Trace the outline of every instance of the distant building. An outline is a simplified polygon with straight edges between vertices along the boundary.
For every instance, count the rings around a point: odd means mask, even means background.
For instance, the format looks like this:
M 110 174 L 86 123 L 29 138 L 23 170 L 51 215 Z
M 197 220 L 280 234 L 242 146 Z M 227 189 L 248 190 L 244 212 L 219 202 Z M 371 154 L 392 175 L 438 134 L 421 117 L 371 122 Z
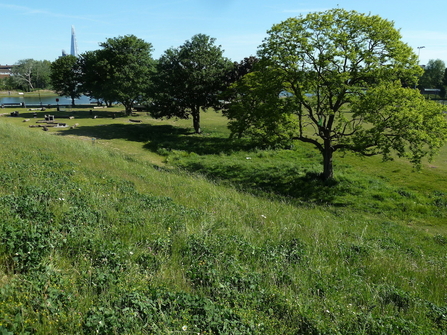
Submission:
M 12 67 L 14 67 L 11 65 L 0 65 L 0 78 L 6 78 L 11 76 Z
M 78 52 L 76 36 L 74 26 L 72 26 L 71 29 L 71 44 L 70 55 L 77 57 L 78 56 Z M 62 55 L 61 57 L 67 56 L 68 55 L 64 49 L 62 51 Z
M 70 54 L 77 57 L 78 55 L 77 43 L 75 31 L 74 26 L 72 26 L 71 29 L 71 50 Z

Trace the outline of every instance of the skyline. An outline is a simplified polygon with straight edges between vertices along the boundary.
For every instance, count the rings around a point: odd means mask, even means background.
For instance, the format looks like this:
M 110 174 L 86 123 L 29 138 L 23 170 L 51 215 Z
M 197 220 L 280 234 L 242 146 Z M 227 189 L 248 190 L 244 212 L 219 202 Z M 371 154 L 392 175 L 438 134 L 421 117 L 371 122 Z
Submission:
M 11 65 L 23 59 L 47 60 L 53 61 L 59 57 L 63 49 L 70 49 L 72 25 L 76 27 L 76 34 L 78 53 L 99 49 L 99 44 L 107 39 L 132 34 L 152 44 L 154 49 L 152 55 L 156 59 L 169 47 L 178 47 L 195 34 L 203 33 L 216 39 L 216 44 L 221 46 L 225 50 L 224 55 L 234 61 L 239 61 L 256 53 L 258 47 L 266 36 L 267 30 L 290 17 L 317 11 L 322 11 L 337 7 L 368 14 L 377 15 L 394 22 L 395 28 L 400 29 L 403 41 L 413 48 L 414 52 L 420 55 L 420 65 L 426 64 L 429 59 L 441 59 L 447 63 L 447 22 L 443 17 L 443 9 L 447 9 L 446 0 L 432 0 L 429 6 L 421 6 L 421 2 L 409 0 L 403 5 L 396 0 L 377 0 L 372 3 L 361 3 L 351 0 L 294 1 L 276 0 L 221 0 L 217 3 L 212 3 L 208 0 L 167 0 L 163 3 L 149 2 L 142 4 L 134 0 L 124 2 L 115 0 L 90 2 L 79 0 L 75 6 L 50 0 L 42 0 L 37 3 L 29 0 L 10 2 L 0 1 L 0 8 L 2 15 L 0 26 L 2 32 L 8 32 L 0 35 L 0 65 Z
M 76 36 L 75 29 L 73 25 L 71 28 L 71 44 L 70 55 L 78 57 L 78 52 Z

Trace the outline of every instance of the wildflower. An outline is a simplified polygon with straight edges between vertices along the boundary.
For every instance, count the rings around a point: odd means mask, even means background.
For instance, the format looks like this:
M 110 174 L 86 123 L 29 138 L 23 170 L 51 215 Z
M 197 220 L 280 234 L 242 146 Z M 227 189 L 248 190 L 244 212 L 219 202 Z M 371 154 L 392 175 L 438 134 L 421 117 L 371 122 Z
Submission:
M 130 253 L 130 255 L 133 255 L 134 254 L 131 250 Z
M 261 217 L 265 219 L 267 217 L 265 215 L 261 215 Z
M 187 327 L 185 324 L 182 328 L 183 331 L 187 331 Z
M 250 157 L 246 157 L 247 160 L 250 160 L 252 158 Z

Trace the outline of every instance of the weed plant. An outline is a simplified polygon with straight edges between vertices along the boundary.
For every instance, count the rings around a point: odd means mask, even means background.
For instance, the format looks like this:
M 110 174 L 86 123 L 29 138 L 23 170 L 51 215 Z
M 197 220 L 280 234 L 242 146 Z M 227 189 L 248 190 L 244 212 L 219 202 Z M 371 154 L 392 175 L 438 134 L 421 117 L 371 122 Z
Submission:
M 319 157 L 304 148 L 282 151 L 251 149 L 240 143 L 227 150 L 228 143 L 191 137 L 190 149 L 165 145 L 168 164 L 180 169 L 158 168 L 143 158 L 105 146 L 23 128 L 8 122 L 0 122 L 0 218 L 0 334 L 405 334 L 442 334 L 447 332 L 447 305 L 446 276 L 447 235 L 444 221 L 446 198 L 441 186 L 422 192 L 370 175 L 362 175 L 349 165 L 337 167 L 337 181 L 329 187 L 317 179 Z M 170 136 L 154 126 L 162 138 L 141 140 L 153 150 Z M 171 133 L 182 131 L 171 127 Z M 222 146 L 207 145 L 220 142 Z

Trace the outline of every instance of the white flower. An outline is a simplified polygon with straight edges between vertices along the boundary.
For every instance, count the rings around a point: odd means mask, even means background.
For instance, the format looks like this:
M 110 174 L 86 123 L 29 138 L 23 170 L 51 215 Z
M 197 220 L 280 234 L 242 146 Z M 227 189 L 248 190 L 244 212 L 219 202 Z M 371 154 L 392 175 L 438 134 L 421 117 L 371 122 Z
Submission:
M 182 328 L 183 331 L 187 331 L 187 327 L 185 324 Z
M 265 215 L 261 215 L 261 217 L 265 219 L 267 217 Z
M 133 255 L 134 254 L 131 250 L 130 253 L 130 255 Z
M 250 160 L 252 158 L 250 157 L 246 157 L 247 160 Z

